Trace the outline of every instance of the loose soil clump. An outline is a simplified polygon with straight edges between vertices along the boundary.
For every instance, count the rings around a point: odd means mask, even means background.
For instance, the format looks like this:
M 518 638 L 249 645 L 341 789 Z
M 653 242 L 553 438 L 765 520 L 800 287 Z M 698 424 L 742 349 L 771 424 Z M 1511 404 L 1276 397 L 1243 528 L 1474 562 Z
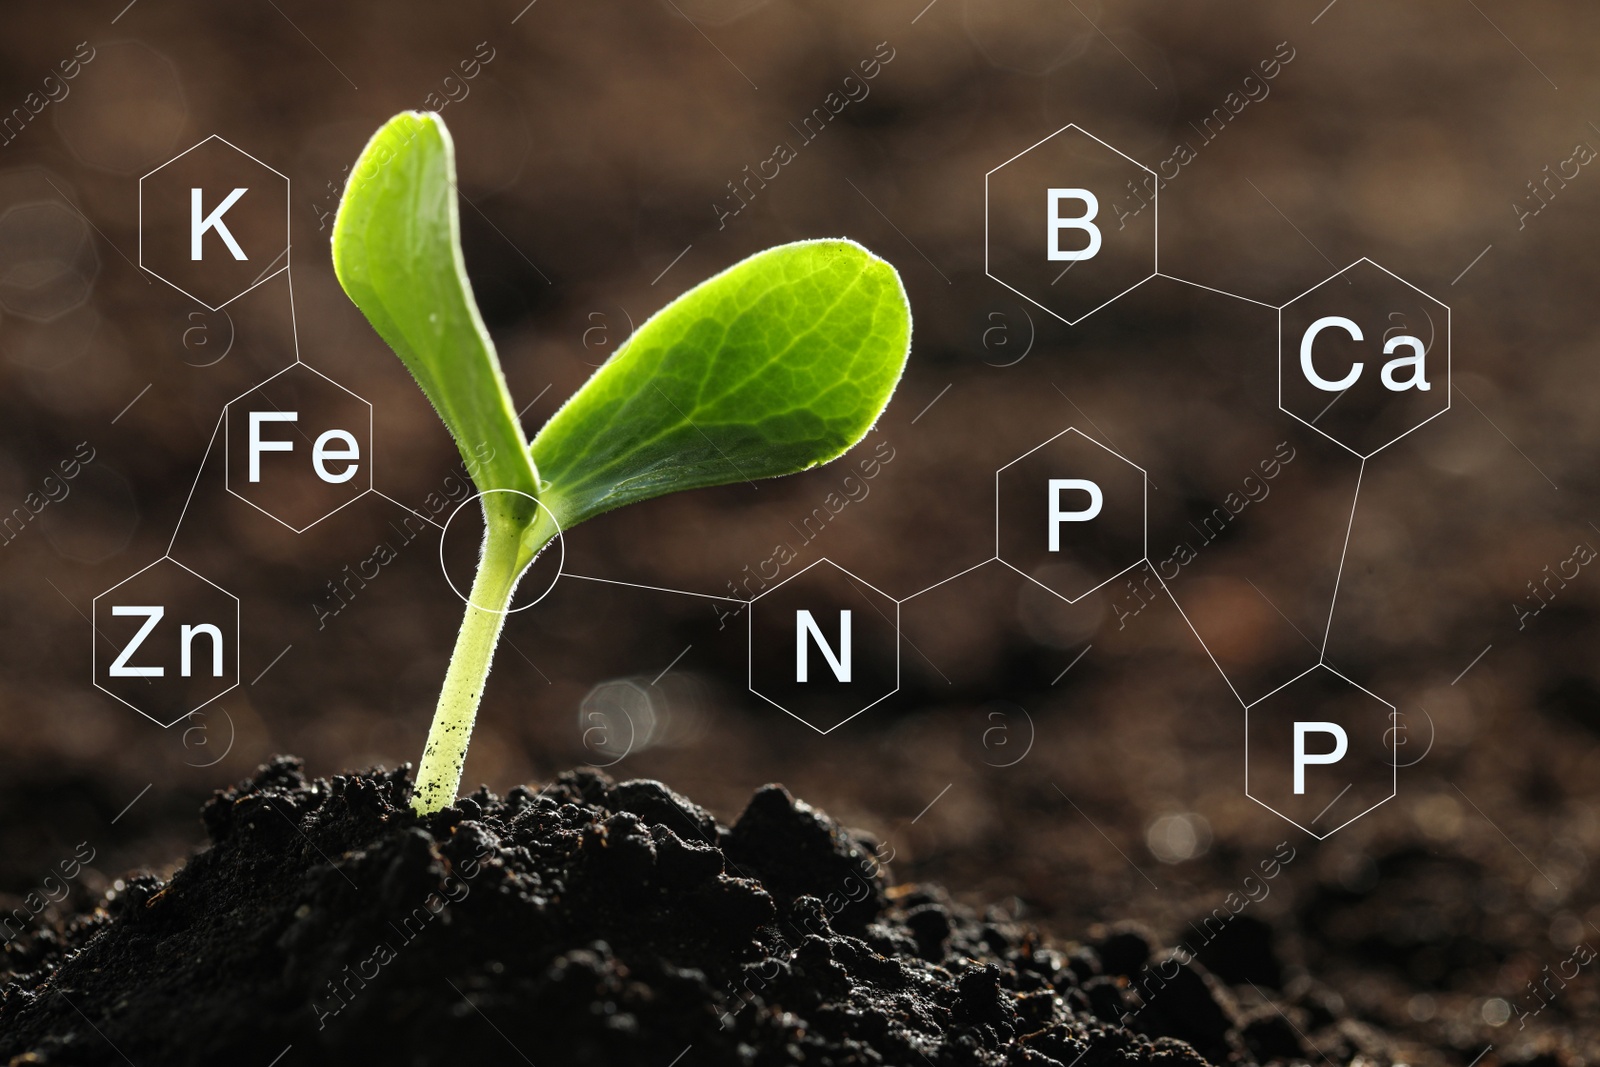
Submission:
M 519 786 L 503 799 L 484 789 L 425 819 L 412 814 L 407 769 L 307 780 L 298 761 L 281 757 L 204 805 L 211 844 L 165 882 L 148 875 L 126 880 L 98 906 L 7 943 L 0 995 L 0 1055 L 13 1064 L 236 1063 L 303 1063 L 635 1065 L 807 1064 L 1006 1065 L 1084 1067 L 1386 1060 L 1382 1038 L 1339 1017 L 1309 979 L 1283 981 L 1266 932 L 1241 947 L 1240 958 L 1181 963 L 1133 927 L 1098 932 L 1085 943 L 1055 945 L 994 909 L 979 916 L 933 886 L 890 885 L 877 845 L 772 785 L 757 791 L 731 828 L 656 781 L 615 782 L 590 770 L 566 773 L 538 792 Z

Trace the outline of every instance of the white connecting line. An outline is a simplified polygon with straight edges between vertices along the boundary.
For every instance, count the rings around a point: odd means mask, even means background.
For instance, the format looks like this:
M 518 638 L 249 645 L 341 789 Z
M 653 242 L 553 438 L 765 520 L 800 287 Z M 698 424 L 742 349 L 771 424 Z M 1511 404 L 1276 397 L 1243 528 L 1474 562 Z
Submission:
M 1362 458 L 1355 490 L 1353 496 L 1347 530 L 1333 593 L 1331 600 L 1325 632 L 1318 664 L 1325 663 L 1328 643 L 1331 636 L 1331 628 L 1346 559 L 1353 529 L 1353 524 L 1363 478 L 1366 459 Z
M 1186 613 L 1158 569 L 1152 566 L 1151 570 L 1196 638 L 1229 689 L 1244 708 L 1248 708 L 1248 703 L 1241 695 Z M 1146 558 L 1145 565 L 1149 566 L 1149 562 Z
M 218 417 L 216 425 L 207 446 L 181 513 L 176 524 L 166 552 L 167 557 L 171 557 L 175 544 L 188 510 L 192 502 L 201 477 L 223 423 L 225 412 L 221 412 Z
M 226 404 L 219 415 L 182 510 L 173 531 L 166 553 L 166 558 L 171 558 L 174 547 L 217 438 L 226 417 Z M 291 319 L 291 329 L 295 359 L 291 366 L 301 363 L 297 321 L 292 282 L 292 247 L 285 250 L 288 260 L 284 272 L 287 278 Z
M 1327 647 L 1330 639 L 1333 619 L 1352 534 L 1355 515 L 1364 474 L 1366 459 L 1362 458 L 1360 466 L 1333 592 L 1331 597 L 1323 640 L 1320 649 L 1313 646 L 1319 653 L 1318 666 L 1326 664 Z M 1241 705 L 1248 709 L 1250 702 L 1244 699 L 1177 599 L 1170 587 L 1156 568 L 1151 565 L 1147 557 L 1143 562 L 1154 574 L 1222 678 Z

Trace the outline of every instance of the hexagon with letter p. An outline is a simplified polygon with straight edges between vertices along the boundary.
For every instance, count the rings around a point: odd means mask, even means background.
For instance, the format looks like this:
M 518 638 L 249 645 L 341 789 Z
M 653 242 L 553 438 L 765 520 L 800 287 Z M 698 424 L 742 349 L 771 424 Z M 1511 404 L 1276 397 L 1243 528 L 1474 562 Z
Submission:
M 1157 273 L 1157 179 L 1155 173 L 1072 123 L 1060 129 L 986 174 L 986 274 L 1068 324 L 1075 324 Z
M 1075 428 L 1069 427 L 996 471 L 996 555 L 1000 562 L 1072 604 L 1144 561 L 1146 554 L 1147 479 L 1144 470 Z
M 1362 458 L 1368 458 L 1449 409 L 1451 400 L 1450 308 L 1372 261 L 1363 258 L 1279 308 L 1279 381 L 1281 409 Z
M 1394 706 L 1321 663 L 1246 707 L 1246 795 L 1312 835 L 1322 839 L 1392 798 L 1396 791 L 1398 733 Z
M 288 266 L 289 234 L 289 178 L 215 134 L 142 177 L 139 184 L 140 221 L 139 266 L 215 311 L 282 271 Z

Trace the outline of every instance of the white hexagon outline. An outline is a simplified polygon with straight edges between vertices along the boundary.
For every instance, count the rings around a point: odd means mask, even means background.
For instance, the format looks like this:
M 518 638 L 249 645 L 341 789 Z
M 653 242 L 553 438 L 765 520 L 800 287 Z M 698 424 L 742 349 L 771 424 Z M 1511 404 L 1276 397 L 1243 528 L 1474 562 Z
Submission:
M 1453 404 L 1453 312 L 1449 305 L 1368 257 L 1361 257 L 1332 275 L 1277 307 L 1278 361 L 1278 406 L 1281 411 L 1317 432 L 1346 451 L 1365 461 L 1449 411 Z M 1442 409 L 1364 455 L 1317 426 L 1284 407 L 1283 398 L 1284 362 L 1283 313 L 1287 307 L 1363 263 L 1371 265 L 1444 309 L 1446 321 L 1446 404 Z
M 229 591 L 167 554 L 140 569 L 94 597 L 91 603 L 91 684 L 102 692 L 136 711 L 164 729 L 183 721 L 195 712 L 209 705 L 239 686 L 242 636 L 240 599 Z M 97 674 L 98 651 L 96 637 L 100 636 L 97 621 L 99 600 L 163 562 L 170 562 L 226 595 L 235 603 L 235 647 L 233 657 L 233 682 L 212 697 L 168 723 L 164 723 L 147 712 L 100 685 Z
M 292 253 L 291 214 L 293 199 L 291 178 L 217 134 L 213 133 L 139 178 L 139 218 L 138 261 L 140 268 L 210 310 L 218 311 L 288 269 Z M 143 257 L 143 192 L 145 179 L 213 140 L 219 141 L 265 168 L 285 181 L 286 195 L 284 265 L 259 278 L 247 288 L 215 306 L 211 305 L 160 274 L 145 264 Z
M 1075 326 L 1095 313 L 1159 275 L 1159 193 L 1160 179 L 1156 172 L 1097 137 L 1076 123 L 1069 123 L 985 173 L 985 275 L 1064 323 Z M 990 270 L 989 191 L 990 179 L 992 175 L 1046 142 L 1073 128 L 1157 179 L 1150 200 L 1154 219 L 1152 273 L 1075 319 L 1069 319 L 1005 282 Z
M 224 405 L 223 418 L 225 489 L 229 494 L 262 512 L 294 532 L 300 534 L 375 491 L 373 484 L 372 440 L 374 431 L 373 408 L 369 401 L 310 365 L 299 359 L 238 395 Z M 368 415 L 366 473 L 366 488 L 347 501 L 302 528 L 297 528 L 256 504 L 231 488 L 231 445 L 229 434 L 232 406 L 244 397 L 298 367 L 302 367 L 355 398 L 365 405 Z
M 824 556 L 750 599 L 747 615 L 747 687 L 751 693 L 824 736 L 832 732 L 898 692 L 901 684 L 901 667 L 900 644 L 901 640 L 900 611 L 901 602 L 842 566 Z M 821 729 L 754 688 L 753 679 L 753 637 L 754 605 L 759 600 L 821 564 L 827 564 L 895 605 L 895 614 L 892 624 L 896 635 L 895 648 L 895 683 L 893 688 L 878 698 L 826 729 Z
M 1326 670 L 1349 685 L 1389 708 L 1392 716 L 1397 707 L 1343 674 L 1324 661 L 1319 662 L 1245 706 L 1245 796 L 1286 821 L 1317 838 L 1323 840 L 1396 797 L 1398 774 L 1398 739 L 1391 742 L 1391 758 L 1388 762 L 1391 770 L 1391 790 L 1390 794 L 1326 832 L 1320 833 L 1296 821 L 1250 793 L 1249 778 L 1249 715 L 1252 708 L 1318 670 Z
M 995 471 L 995 552 L 994 559 L 1029 581 L 1069 604 L 1075 604 L 1148 561 L 1148 506 L 1149 480 L 1147 471 L 1120 453 L 1074 427 L 1070 426 L 1013 459 Z M 1070 598 L 1044 584 L 1003 558 L 1000 543 L 1000 476 L 1003 471 L 1069 433 L 1073 433 L 1114 456 L 1140 473 L 1143 493 L 1141 525 L 1143 555 L 1139 559 L 1076 598 Z

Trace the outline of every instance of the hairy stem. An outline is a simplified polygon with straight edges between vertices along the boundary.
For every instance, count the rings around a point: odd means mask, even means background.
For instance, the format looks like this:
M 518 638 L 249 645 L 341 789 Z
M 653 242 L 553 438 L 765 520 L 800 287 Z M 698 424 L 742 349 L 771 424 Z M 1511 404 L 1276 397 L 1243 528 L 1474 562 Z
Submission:
M 454 801 L 460 785 L 466 752 L 497 644 L 518 580 L 556 532 L 551 523 L 512 515 L 500 509 L 486 508 L 486 533 L 480 561 L 435 712 L 418 772 L 412 807 L 421 816 L 437 811 Z

